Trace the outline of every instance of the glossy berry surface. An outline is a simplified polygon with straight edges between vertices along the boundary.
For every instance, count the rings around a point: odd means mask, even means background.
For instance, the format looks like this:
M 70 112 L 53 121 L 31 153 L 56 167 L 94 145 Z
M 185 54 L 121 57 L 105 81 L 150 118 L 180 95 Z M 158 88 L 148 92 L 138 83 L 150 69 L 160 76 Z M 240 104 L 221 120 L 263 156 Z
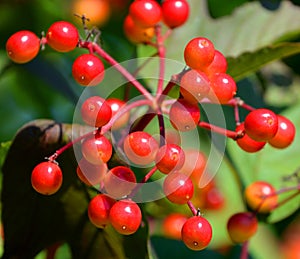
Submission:
M 152 0 L 137 0 L 139 1 L 135 1 L 130 5 L 129 10 L 129 14 L 133 20 L 138 26 L 142 27 L 146 27 L 146 28 L 155 26 L 162 18 L 162 11 L 160 6 L 156 1 Z
M 89 162 L 93 164 L 100 165 L 109 161 L 112 155 L 112 146 L 110 142 L 105 136 L 101 135 L 94 135 L 96 136 L 85 139 L 82 143 L 81 150 L 84 158 Z
M 202 37 L 197 37 L 188 42 L 184 50 L 184 58 L 187 65 L 191 68 L 197 70 L 202 70 L 204 69 L 211 64 L 214 58 L 215 53 L 215 49 L 213 44 L 209 39 Z
M 172 171 L 175 170 L 179 170 L 183 165 L 185 160 L 185 156 L 184 152 L 181 148 L 181 147 L 175 144 L 166 144 L 159 148 L 155 159 L 157 168 L 161 171 L 160 172 L 167 174 Z
M 172 105 L 169 112 L 169 118 L 173 127 L 178 130 L 183 132 L 188 131 L 190 131 L 196 128 L 200 119 L 200 111 L 199 107 L 195 104 L 188 103 L 187 101 L 180 99 L 175 102 Z
M 198 251 L 201 250 L 205 249 L 209 244 L 212 238 L 212 228 L 210 223 L 204 218 L 200 216 L 194 216 L 190 218 L 183 225 L 181 233 L 182 239 L 185 245 L 192 250 Z
M 189 5 L 187 1 L 185 0 L 167 0 L 162 3 L 162 10 L 163 20 L 166 25 L 171 28 L 175 28 L 180 26 L 184 24 L 187 20 L 189 16 Z
M 227 223 L 227 229 L 230 239 L 235 243 L 243 243 L 249 240 L 257 231 L 258 226 L 258 222 L 257 219 L 253 213 L 245 212 L 241 212 L 235 214 L 230 217 Z
M 50 47 L 59 52 L 67 52 L 71 51 L 75 49 L 78 43 L 79 39 L 79 34 L 77 28 L 72 24 L 68 22 L 64 21 L 59 21 L 54 23 L 53 23 L 48 30 L 46 34 L 47 43 Z
M 268 109 L 262 108 L 260 108 L 250 112 L 246 117 L 244 121 L 244 125 L 245 129 L 247 135 L 253 139 L 257 141 L 267 141 L 273 138 L 275 135 L 278 129 L 278 119 L 276 114 L 272 111 Z
M 210 83 L 208 77 L 203 72 L 194 70 L 190 70 L 183 75 L 180 81 L 180 92 L 184 99 L 185 100 L 190 103 L 198 102 L 202 100 L 203 98 L 207 96 L 210 90 Z
M 142 216 L 141 211 L 138 205 L 134 202 L 130 200 L 120 200 L 113 205 L 110 211 L 109 218 L 110 221 L 115 230 L 121 234 L 125 235 L 129 235 L 134 233 L 137 231 L 141 224 Z
M 136 44 L 141 43 L 150 43 L 155 33 L 155 31 L 154 27 L 150 27 L 146 28 L 138 26 L 139 25 L 135 24 L 131 17 L 132 16 L 126 16 L 126 17 L 123 24 L 123 30 L 125 35 L 129 41 Z
M 235 82 L 233 78 L 229 75 L 225 73 L 215 73 L 209 77 L 210 81 L 211 91 L 211 98 L 212 100 L 220 103 L 221 104 L 225 104 L 229 102 L 235 95 L 237 90 L 237 87 Z
M 37 165 L 33 170 L 31 176 L 31 183 L 33 188 L 39 193 L 45 195 L 51 195 L 57 192 L 60 188 L 62 184 L 63 179 L 63 175 L 61 169 L 56 163 L 48 161 L 47 162 L 43 162 Z
M 176 204 L 184 204 L 192 198 L 194 193 L 194 187 L 191 179 L 186 176 L 185 174 L 175 171 L 169 174 L 168 174 L 164 181 L 163 186 L 163 190 L 168 200 Z
M 133 190 L 136 185 L 136 178 L 134 173 L 129 167 L 123 166 L 117 166 L 113 168 L 109 170 L 109 171 L 105 176 L 103 180 L 103 183 L 105 191 L 108 195 L 114 198 L 120 198 L 125 196 L 129 194 Z
M 215 49 L 215 53 L 214 58 L 212 62 L 209 66 L 204 69 L 204 71 L 208 76 L 212 75 L 216 73 L 226 73 L 227 69 L 227 61 L 225 57 L 220 51 L 216 50 Z
M 276 148 L 281 148 L 279 149 L 285 148 L 291 145 L 295 137 L 296 131 L 294 124 L 287 118 L 286 117 L 281 115 L 277 115 L 278 121 L 278 129 L 274 137 L 269 140 L 268 143 L 272 146 Z
M 171 213 L 164 218 L 162 225 L 162 231 L 164 235 L 165 236 L 169 238 L 180 240 L 181 240 L 181 231 L 184 224 L 187 220 L 188 218 L 184 214 L 178 213 Z
M 115 200 L 111 198 L 104 194 L 98 194 L 90 200 L 88 207 L 88 217 L 92 224 L 99 228 L 104 228 L 108 223 L 109 225 L 109 213 L 111 208 L 115 202 Z
M 278 196 L 275 189 L 270 183 L 263 181 L 256 181 L 246 187 L 245 192 L 245 197 L 247 204 L 251 209 L 259 212 L 260 213 L 268 213 L 275 209 L 278 203 Z
M 106 101 L 106 100 L 99 96 L 94 96 L 87 98 L 83 103 L 81 107 L 81 115 L 84 122 L 90 126 L 95 127 L 101 127 L 108 123 L 112 116 L 112 111 L 111 107 Z
M 10 59 L 16 63 L 25 63 L 30 61 L 37 56 L 38 53 L 40 48 L 40 39 L 32 32 L 27 30 L 23 30 L 17 32 L 10 36 L 6 43 L 6 52 Z
M 125 139 L 124 142 L 124 151 L 128 159 L 132 162 L 139 165 L 146 165 L 152 163 L 155 159 L 156 154 L 159 146 L 158 143 L 149 133 L 141 131 L 131 132 Z
M 251 153 L 257 152 L 264 148 L 264 147 L 266 144 L 266 142 L 264 142 L 256 141 L 251 138 L 245 133 L 244 134 L 244 136 L 236 140 L 237 143 L 240 148 L 245 151 Z M 244 127 L 244 123 L 242 123 L 236 127 L 236 132 L 244 132 Z
M 108 98 L 107 100 L 106 98 L 106 103 L 111 107 L 112 115 L 112 117 L 116 115 L 117 116 L 114 123 L 113 124 L 112 129 L 115 130 L 116 130 L 123 127 L 128 123 L 130 116 L 130 111 L 125 112 L 125 114 L 122 110 L 122 108 L 124 108 L 126 104 L 126 102 L 120 99 L 116 98 Z M 120 115 L 121 114 L 123 115 Z
M 97 85 L 103 80 L 105 68 L 102 62 L 99 58 L 92 54 L 83 54 L 78 57 L 77 57 L 73 63 L 72 68 L 72 74 L 77 83 L 78 83 L 83 86 L 95 86 Z
M 100 184 L 100 183 L 107 171 L 107 165 L 103 163 L 101 164 L 93 164 L 89 162 L 84 158 L 82 158 L 79 162 L 76 171 L 78 178 L 84 183 L 89 186 Z

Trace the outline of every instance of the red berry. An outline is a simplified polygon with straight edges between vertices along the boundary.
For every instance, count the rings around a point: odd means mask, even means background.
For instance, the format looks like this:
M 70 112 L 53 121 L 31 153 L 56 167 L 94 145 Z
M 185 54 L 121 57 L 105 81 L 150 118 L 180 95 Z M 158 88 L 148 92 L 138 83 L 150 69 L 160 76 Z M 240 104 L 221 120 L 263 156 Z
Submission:
M 210 90 L 210 85 L 208 77 L 202 72 L 194 70 L 189 70 L 189 71 L 185 73 L 182 77 L 180 81 L 180 92 L 183 97 L 187 102 L 192 103 L 198 102 L 202 100 L 203 98 L 207 96 Z
M 227 61 L 225 57 L 220 51 L 216 50 L 215 49 L 215 53 L 214 58 L 212 62 L 209 66 L 204 69 L 204 71 L 208 76 L 212 75 L 216 73 L 226 73 L 227 69 Z
M 136 44 L 141 43 L 149 43 L 153 37 L 155 33 L 155 31 L 154 27 L 145 28 L 141 27 L 134 23 L 134 22 L 131 17 L 132 16 L 126 16 L 124 22 L 123 26 L 123 30 L 125 35 L 129 41 Z
M 124 127 L 128 122 L 130 117 L 130 111 L 123 113 L 122 109 L 123 109 L 126 104 L 126 102 L 120 99 L 114 98 L 108 98 L 110 99 L 106 99 L 106 103 L 111 107 L 112 115 L 112 117 L 116 115 L 117 116 L 118 116 L 112 127 L 113 131 L 114 130 Z M 123 115 L 119 116 L 119 115 L 121 111 Z
M 17 63 L 25 63 L 30 61 L 37 56 L 38 53 L 40 48 L 40 40 L 33 32 L 26 30 L 21 31 L 17 32 L 10 36 L 6 43 L 6 51 L 8 55 L 11 60 Z
M 181 240 L 181 231 L 184 224 L 187 220 L 188 218 L 184 215 L 180 213 L 174 213 L 167 215 L 163 221 L 162 226 L 162 231 L 165 236 L 169 238 Z
M 184 24 L 187 20 L 189 16 L 189 5 L 187 1 L 185 0 L 167 0 L 162 3 L 162 10 L 163 20 L 166 25 L 171 28 L 175 28 L 180 26 Z
M 186 221 L 183 226 L 182 229 L 181 233 L 182 239 L 185 245 L 192 250 L 196 250 L 197 251 L 205 249 L 209 244 L 212 238 L 212 228 L 209 222 L 204 218 L 200 216 L 193 216 Z
M 256 210 L 260 213 L 268 213 L 275 209 L 278 204 L 278 196 L 275 189 L 270 183 L 263 181 L 256 181 L 249 185 L 245 190 L 245 198 L 247 203 L 250 208 L 256 211 Z
M 270 110 L 268 109 L 261 108 L 250 112 L 246 117 L 244 123 L 245 131 L 248 136 L 257 141 L 267 141 L 273 138 L 275 135 L 278 129 L 278 119 L 276 114 Z
M 256 141 L 251 138 L 245 133 L 244 134 L 244 136 L 240 138 L 239 137 L 236 141 L 239 147 L 243 150 L 250 153 L 258 152 L 260 150 L 265 146 L 266 142 L 262 142 Z M 237 126 L 235 131 L 238 132 L 242 132 L 246 131 L 244 129 L 244 123 L 241 123 L 241 124 Z
M 256 233 L 258 225 L 258 221 L 253 213 L 245 212 L 241 212 L 235 214 L 231 216 L 227 223 L 227 230 L 229 235 L 231 239 L 234 243 L 243 243 L 248 240 Z
M 79 34 L 77 28 L 72 24 L 68 22 L 64 21 L 60 21 L 53 23 L 48 30 L 46 34 L 47 44 L 52 48 L 57 51 L 62 52 L 67 52 L 71 51 L 76 48 L 77 45 L 79 40 Z
M 123 166 L 117 166 L 113 168 L 104 176 L 103 182 L 104 188 L 107 194 L 115 198 L 121 198 L 129 194 L 133 190 L 136 185 L 136 178 L 134 173 L 130 168 Z
M 207 156 L 202 152 L 198 150 L 194 149 L 185 149 L 185 154 L 186 158 L 183 166 L 180 170 L 180 171 L 188 176 L 197 184 L 198 184 L 205 169 L 207 160 Z
M 105 136 L 101 135 L 94 135 L 96 136 L 85 139 L 82 143 L 81 150 L 84 158 L 89 162 L 93 164 L 100 165 L 109 161 L 112 155 L 112 146 L 110 142 Z
M 108 123 L 112 116 L 112 113 L 111 106 L 106 102 L 107 101 L 99 96 L 93 96 L 91 97 L 90 97 L 84 101 L 81 107 L 81 115 L 84 122 L 90 126 L 95 127 L 101 127 Z
M 215 186 L 210 186 L 204 193 L 204 198 L 205 208 L 213 210 L 217 210 L 222 208 L 224 205 L 225 200 L 223 195 L 221 191 Z
M 193 197 L 194 189 L 193 185 L 192 180 L 185 175 L 185 174 L 178 172 L 175 171 L 167 175 L 165 179 L 163 184 L 163 188 L 164 192 L 167 197 L 167 199 L 174 203 L 179 204 L 184 204 L 188 201 Z
M 141 131 L 137 131 L 129 134 L 124 140 L 124 152 L 129 160 L 134 163 L 138 165 L 146 165 L 151 163 L 154 161 L 158 148 L 159 147 L 157 142 L 149 133 Z
M 237 89 L 236 83 L 232 77 L 225 73 L 215 73 L 209 77 L 210 81 L 211 92 L 210 97 L 213 101 L 217 101 L 221 104 L 225 104 L 233 98 L 236 93 Z
M 120 200 L 113 205 L 110 211 L 109 218 L 110 221 L 115 230 L 121 234 L 125 235 L 129 235 L 134 233 L 137 231 L 141 224 L 142 216 L 141 211 L 138 205 L 134 202 L 130 200 Z
M 293 142 L 295 135 L 296 130 L 294 124 L 287 118 L 281 115 L 277 115 L 278 121 L 278 128 L 277 132 L 274 137 L 269 140 L 268 143 L 272 146 L 276 148 L 285 148 L 287 147 Z
M 99 194 L 90 200 L 88 207 L 88 217 L 92 224 L 99 228 L 104 228 L 108 223 L 109 225 L 109 213 L 111 208 L 115 202 L 115 200 L 103 194 Z
M 179 170 L 183 165 L 185 160 L 185 156 L 184 152 L 178 145 L 174 144 L 166 144 L 159 148 L 159 149 L 156 155 L 155 162 L 156 160 L 156 165 L 159 171 L 166 174 L 174 170 Z
M 194 104 L 191 104 L 186 101 L 182 99 L 178 99 L 177 101 L 173 103 L 170 109 L 169 114 L 169 118 L 171 123 L 174 128 L 178 130 L 183 132 L 186 131 L 190 131 L 196 128 L 200 119 L 200 110 L 198 106 Z
M 209 39 L 202 37 L 197 37 L 188 42 L 184 50 L 184 58 L 187 65 L 191 68 L 197 70 L 202 70 L 209 66 L 212 62 L 214 58 L 215 54 L 215 49 L 213 44 Z
M 156 1 L 152 0 L 137 0 L 132 3 L 129 8 L 129 14 L 132 18 L 134 22 L 135 23 L 139 26 L 149 28 L 147 27 L 152 27 L 156 25 L 162 18 L 162 11 L 160 6 Z
M 80 85 L 85 86 L 95 86 L 97 85 L 103 80 L 105 68 L 102 61 L 97 57 L 95 55 L 89 54 L 83 54 L 78 57 L 77 57 L 72 66 L 72 74 L 74 78 Z
M 103 163 L 101 164 L 96 165 L 89 162 L 84 158 L 82 158 L 79 162 L 76 171 L 77 175 L 82 182 L 89 186 L 100 184 L 100 183 L 104 176 L 107 171 L 107 165 Z
M 57 164 L 53 162 L 47 161 L 48 162 L 43 162 L 37 165 L 33 170 L 31 176 L 31 182 L 32 186 L 38 193 L 46 195 L 51 195 L 57 192 L 61 186 L 62 184 L 63 177 L 62 172 L 60 168 Z

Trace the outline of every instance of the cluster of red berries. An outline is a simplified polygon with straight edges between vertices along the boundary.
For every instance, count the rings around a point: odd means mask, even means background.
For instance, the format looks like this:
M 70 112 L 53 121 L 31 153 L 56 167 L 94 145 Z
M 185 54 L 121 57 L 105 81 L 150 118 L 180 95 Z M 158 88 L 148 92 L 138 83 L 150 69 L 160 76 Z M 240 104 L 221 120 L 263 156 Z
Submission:
M 124 21 L 123 28 L 125 34 L 130 41 L 134 43 L 149 43 L 153 38 L 155 34 L 155 27 L 158 23 L 162 21 L 167 26 L 172 29 L 182 26 L 187 20 L 189 16 L 189 3 L 185 0 L 169 0 L 163 1 L 160 6 L 155 0 L 137 0 L 130 5 L 129 12 Z
M 144 104 L 148 105 L 159 118 L 161 130 L 159 140 L 143 129 L 134 130 L 123 137 L 118 145 L 128 163 L 109 168 L 107 163 L 112 159 L 113 149 L 112 141 L 106 133 L 112 131 L 121 130 L 127 126 L 131 113 L 131 108 L 140 106 L 138 102 L 129 105 L 120 99 L 112 98 L 105 99 L 100 96 L 92 96 L 84 100 L 80 109 L 82 121 L 95 130 L 77 139 L 81 142 L 81 159 L 78 164 L 77 177 L 88 186 L 97 186 L 98 193 L 90 202 L 88 208 L 89 219 L 96 227 L 103 228 L 109 223 L 120 233 L 126 235 L 135 233 L 142 224 L 142 211 L 134 200 L 135 194 L 139 191 L 140 185 L 146 183 L 154 173 L 159 172 L 164 176 L 162 190 L 168 200 L 176 204 L 187 204 L 191 209 L 193 216 L 187 219 L 180 226 L 180 237 L 187 246 L 194 250 L 201 250 L 208 246 L 212 237 L 212 227 L 193 205 L 193 202 L 202 207 L 219 208 L 224 201 L 213 182 L 204 190 L 197 187 L 206 165 L 206 157 L 201 151 L 181 147 L 180 138 L 172 136 L 164 126 L 165 117 L 160 117 L 161 113 L 165 113 L 175 132 L 186 132 L 202 127 L 221 133 L 234 139 L 243 150 L 250 152 L 255 152 L 261 149 L 267 142 L 278 148 L 284 148 L 290 145 L 294 139 L 295 129 L 293 123 L 283 116 L 278 115 L 267 109 L 251 109 L 244 122 L 237 121 L 237 128 L 233 132 L 213 126 L 201 120 L 199 102 L 209 102 L 225 105 L 244 106 L 234 98 L 237 88 L 234 79 L 226 73 L 227 63 L 223 54 L 217 50 L 209 39 L 202 37 L 195 38 L 188 42 L 184 50 L 184 58 L 188 69 L 184 69 L 176 79 L 179 89 L 178 98 L 173 101 L 166 110 L 160 109 L 165 97 L 169 93 L 165 89 L 156 93 L 158 98 L 152 98 L 139 82 L 124 69 L 98 45 L 93 42 L 81 40 L 76 28 L 68 22 L 61 21 L 52 24 L 44 37 L 40 39 L 31 31 L 19 31 L 9 38 L 6 46 L 9 57 L 17 63 L 24 63 L 33 59 L 38 53 L 41 45 L 47 44 L 58 52 L 70 51 L 77 47 L 85 48 L 90 52 L 76 57 L 72 69 L 73 78 L 82 86 L 96 86 L 104 79 L 104 66 L 100 56 L 118 69 L 139 90 L 144 94 Z M 171 30 L 183 24 L 188 19 L 189 7 L 185 0 L 166 0 L 160 6 L 155 0 L 136 0 L 130 5 L 129 13 L 124 22 L 125 35 L 135 43 L 149 43 L 156 29 L 162 20 Z M 63 174 L 55 160 L 62 151 L 58 151 L 45 162 L 40 163 L 33 169 L 31 179 L 33 188 L 41 194 L 48 195 L 56 193 L 62 185 Z M 228 221 L 228 231 L 233 241 L 242 243 L 255 233 L 257 225 L 255 214 L 249 212 L 235 215 Z M 276 206 L 275 197 L 266 199 L 252 193 L 263 192 L 266 188 L 257 185 L 246 190 L 246 199 L 250 207 L 261 212 L 269 211 Z M 139 167 L 152 168 L 148 174 L 142 179 L 141 183 L 137 183 L 136 174 L 130 164 Z M 205 202 L 197 203 L 198 197 L 204 198 Z M 156 47 L 161 48 L 161 41 Z

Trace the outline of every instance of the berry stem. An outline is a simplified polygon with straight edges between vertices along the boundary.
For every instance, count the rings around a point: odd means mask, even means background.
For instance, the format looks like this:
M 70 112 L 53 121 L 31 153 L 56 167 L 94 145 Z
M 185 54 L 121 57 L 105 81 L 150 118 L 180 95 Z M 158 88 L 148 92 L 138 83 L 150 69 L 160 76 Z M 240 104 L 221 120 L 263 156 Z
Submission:
M 227 137 L 235 140 L 241 137 L 240 134 L 240 133 L 233 131 L 228 130 L 211 124 L 203 121 L 200 121 L 198 124 L 200 127 L 213 131 L 213 132 L 227 136 Z
M 98 45 L 97 44 L 85 41 L 81 41 L 79 44 L 80 47 L 85 48 L 86 48 L 95 52 L 105 60 L 111 65 L 115 67 L 134 87 L 144 95 L 144 97 L 150 101 L 154 100 L 150 93 L 145 89 L 143 85 L 138 82 L 136 78 L 119 63 L 114 59 L 105 51 Z
M 187 204 L 188 206 L 194 216 L 197 216 L 198 215 L 198 211 L 190 200 L 187 202 Z
M 238 97 L 234 97 L 236 98 L 232 98 L 227 104 L 231 106 L 238 106 L 243 108 L 249 111 L 254 111 L 255 109 L 255 108 L 247 104 L 240 98 Z
M 241 252 L 240 257 L 240 259 L 247 259 L 248 257 L 248 251 L 249 241 L 247 241 L 243 243 Z
M 165 71 L 165 48 L 163 39 L 161 33 L 161 26 L 159 25 L 158 24 L 155 28 L 156 38 L 157 42 L 157 46 L 159 59 L 159 74 L 157 92 L 157 100 L 163 91 L 163 87 Z
M 165 130 L 164 119 L 162 113 L 160 109 L 158 109 L 157 114 L 159 126 L 160 138 L 160 146 L 163 146 L 165 143 Z

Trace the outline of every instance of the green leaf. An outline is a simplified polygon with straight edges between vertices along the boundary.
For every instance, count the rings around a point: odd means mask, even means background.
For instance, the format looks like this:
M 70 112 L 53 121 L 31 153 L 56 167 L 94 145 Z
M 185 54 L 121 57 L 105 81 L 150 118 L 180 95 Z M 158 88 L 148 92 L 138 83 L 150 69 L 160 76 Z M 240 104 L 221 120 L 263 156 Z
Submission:
M 258 50 L 254 52 L 243 53 L 243 54 L 236 58 L 227 58 L 228 64 L 228 69 L 227 73 L 231 75 L 237 81 L 245 77 L 251 73 L 258 71 L 262 67 L 267 64 L 273 61 L 277 60 L 296 54 L 300 53 L 300 43 L 277 43 L 279 44 L 272 45 Z

